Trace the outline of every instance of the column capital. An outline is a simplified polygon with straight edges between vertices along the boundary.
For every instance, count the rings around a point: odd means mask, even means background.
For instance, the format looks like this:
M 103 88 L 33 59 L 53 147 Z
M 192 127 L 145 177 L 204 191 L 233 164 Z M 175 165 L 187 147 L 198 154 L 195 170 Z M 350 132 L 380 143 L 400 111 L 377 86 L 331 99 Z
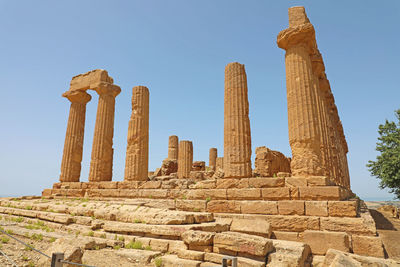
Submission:
M 118 86 L 110 83 L 104 82 L 98 82 L 100 83 L 93 84 L 90 89 L 94 90 L 100 95 L 110 95 L 114 97 L 115 97 L 121 92 L 121 88 Z
M 91 100 L 91 98 L 90 94 L 86 93 L 85 91 L 77 90 L 68 90 L 62 94 L 62 96 L 67 98 L 68 99 L 73 103 L 78 103 L 85 104 Z
M 314 49 L 316 49 L 315 32 L 313 25 L 310 23 L 306 23 L 294 27 L 290 27 L 280 32 L 277 37 L 277 46 L 285 50 L 295 46 L 302 45 L 309 49 L 311 55 Z

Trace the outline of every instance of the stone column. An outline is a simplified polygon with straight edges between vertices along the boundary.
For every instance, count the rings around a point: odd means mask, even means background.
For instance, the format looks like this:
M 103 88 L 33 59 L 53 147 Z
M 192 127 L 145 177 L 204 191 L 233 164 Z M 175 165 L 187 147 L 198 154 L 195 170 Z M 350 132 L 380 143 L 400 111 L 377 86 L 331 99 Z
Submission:
M 84 91 L 67 91 L 61 96 L 68 98 L 71 103 L 67 127 L 64 147 L 61 167 L 60 182 L 79 182 L 80 176 L 82 156 L 83 151 L 84 133 L 85 124 L 86 104 L 91 100 L 91 96 Z
M 217 148 L 210 148 L 209 153 L 209 168 L 211 168 L 213 170 L 217 169 L 216 168 L 217 152 Z
M 292 151 L 291 171 L 293 176 L 310 176 L 323 175 L 324 171 L 321 159 L 321 135 L 320 128 L 318 124 L 318 111 L 316 105 L 316 96 L 313 87 L 314 79 L 310 56 L 315 48 L 315 35 L 314 28 L 309 22 L 303 7 L 289 8 L 289 28 L 279 33 L 277 42 L 279 47 L 286 50 L 285 58 L 288 114 L 289 130 L 289 141 Z
M 169 135 L 168 152 L 168 159 L 173 160 L 177 160 L 178 158 L 178 153 L 179 149 L 178 148 L 178 137 L 174 135 L 170 136 Z
M 227 65 L 225 69 L 225 83 L 224 106 L 224 166 L 225 178 L 236 178 L 251 177 L 252 173 L 251 164 L 251 137 L 249 115 L 249 111 L 247 80 L 244 65 L 235 62 Z
M 113 151 L 113 137 L 114 123 L 115 101 L 115 97 L 120 93 L 121 89 L 115 85 L 107 83 L 98 83 L 100 84 L 93 89 L 99 94 L 99 99 L 95 127 L 93 142 L 89 178 L 89 182 L 107 181 L 111 181 L 112 177 Z
M 193 146 L 191 141 L 182 140 L 179 143 L 178 167 L 177 176 L 179 178 L 187 178 L 189 177 L 193 162 Z
M 139 181 L 148 179 L 148 157 L 149 135 L 149 91 L 147 87 L 143 86 L 137 86 L 133 88 L 132 101 L 132 112 L 128 129 L 128 142 L 126 155 L 125 174 L 125 181 L 133 181 L 131 180 Z
M 216 162 L 216 169 L 220 169 L 224 170 L 224 158 L 222 157 L 217 157 Z

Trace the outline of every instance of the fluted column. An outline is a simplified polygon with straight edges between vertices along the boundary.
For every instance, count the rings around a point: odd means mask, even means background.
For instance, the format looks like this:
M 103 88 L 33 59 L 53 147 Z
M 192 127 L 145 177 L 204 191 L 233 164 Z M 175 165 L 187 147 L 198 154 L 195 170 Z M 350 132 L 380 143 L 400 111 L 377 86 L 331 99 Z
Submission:
M 222 157 L 217 157 L 216 162 L 216 169 L 220 169 L 224 170 L 224 158 Z
M 291 169 L 293 176 L 308 176 L 323 175 L 324 171 L 322 162 L 321 145 L 321 129 L 319 125 L 317 102 L 317 96 L 313 87 L 315 82 L 312 68 L 310 55 L 315 47 L 315 34 L 313 26 L 309 23 L 303 8 L 297 8 L 289 9 L 289 28 L 279 33 L 278 38 L 278 46 L 286 51 L 285 57 L 288 115 L 289 129 L 289 141 L 292 151 Z
M 61 167 L 60 182 L 79 182 L 80 176 L 82 156 L 83 151 L 84 133 L 85 124 L 86 104 L 91 100 L 91 96 L 84 91 L 67 91 L 62 96 L 68 98 L 71 103 L 67 127 L 62 160 Z
M 132 99 L 132 114 L 129 122 L 128 135 L 128 142 L 126 155 L 125 174 L 125 181 L 135 180 L 138 181 L 143 180 L 147 180 L 148 176 L 148 157 L 149 135 L 149 91 L 147 87 L 143 86 L 137 86 L 133 88 Z
M 251 164 L 251 137 L 249 115 L 249 110 L 247 80 L 244 65 L 235 62 L 227 65 L 225 69 L 225 83 L 224 106 L 224 166 L 225 178 L 236 178 L 251 177 L 252 173 Z
M 209 168 L 211 168 L 213 170 L 217 169 L 216 168 L 217 152 L 217 148 L 210 148 L 209 153 Z
M 178 152 L 179 150 L 178 145 L 179 145 L 178 141 L 178 137 L 174 135 L 170 136 L 169 135 L 168 150 L 168 159 L 173 160 L 177 160 L 178 158 Z
M 102 181 L 111 181 L 112 177 L 113 151 L 113 137 L 114 123 L 115 101 L 115 97 L 119 94 L 121 90 L 118 86 L 106 83 L 102 83 L 97 86 L 95 90 L 99 95 L 99 99 L 95 127 L 93 142 L 89 178 L 89 182 Z
M 187 178 L 189 177 L 193 162 L 193 145 L 191 141 L 183 140 L 179 142 L 178 166 L 177 177 L 180 178 Z

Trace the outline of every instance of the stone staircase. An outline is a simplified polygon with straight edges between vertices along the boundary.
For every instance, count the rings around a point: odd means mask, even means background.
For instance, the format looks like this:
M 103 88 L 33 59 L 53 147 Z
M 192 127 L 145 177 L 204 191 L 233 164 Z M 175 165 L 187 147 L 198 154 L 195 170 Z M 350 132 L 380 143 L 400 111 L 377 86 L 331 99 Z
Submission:
M 190 203 L 197 200 L 174 200 L 174 205 L 160 201 L 157 208 L 157 200 L 147 199 L 109 199 L 95 200 L 51 197 L 32 199 L 0 199 L 0 215 L 13 222 L 24 218 L 24 222 L 12 229 L 16 233 L 22 234 L 32 225 L 43 225 L 48 228 L 29 230 L 42 232 L 43 235 L 57 238 L 67 234 L 92 239 L 93 245 L 102 248 L 127 247 L 134 243 L 165 254 L 161 256 L 164 266 L 211 266 L 221 264 L 223 255 L 238 256 L 239 266 L 274 266 L 279 263 L 288 266 L 309 266 L 314 256 L 326 254 L 329 248 L 347 252 L 359 251 L 382 257 L 384 252 L 381 241 L 376 235 L 375 225 L 367 209 L 358 208 L 352 213 L 354 217 L 317 216 L 297 215 L 271 215 L 232 213 L 213 213 L 190 210 L 186 204 L 186 212 L 177 208 L 177 202 Z M 351 210 L 358 201 L 343 201 L 345 210 Z M 326 201 L 327 207 L 333 207 L 330 214 L 335 214 L 335 201 Z M 44 231 L 51 228 L 56 232 Z M 359 250 L 362 243 L 363 250 Z

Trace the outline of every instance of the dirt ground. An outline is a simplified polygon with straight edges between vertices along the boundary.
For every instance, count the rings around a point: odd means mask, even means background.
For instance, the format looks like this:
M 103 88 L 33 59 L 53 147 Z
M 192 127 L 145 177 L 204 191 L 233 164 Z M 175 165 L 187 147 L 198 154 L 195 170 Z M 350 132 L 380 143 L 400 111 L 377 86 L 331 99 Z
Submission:
M 11 238 L 3 234 L 4 235 L 0 235 L 0 250 L 4 253 L 13 261 L 19 266 L 28 267 L 34 267 L 40 258 L 40 254 L 28 248 L 22 244 Z M 47 240 L 35 240 L 22 236 L 17 236 L 17 238 L 24 242 L 41 251 L 45 251 L 51 244 L 51 242 Z M 14 266 L 4 255 L 0 255 L 0 266 Z

